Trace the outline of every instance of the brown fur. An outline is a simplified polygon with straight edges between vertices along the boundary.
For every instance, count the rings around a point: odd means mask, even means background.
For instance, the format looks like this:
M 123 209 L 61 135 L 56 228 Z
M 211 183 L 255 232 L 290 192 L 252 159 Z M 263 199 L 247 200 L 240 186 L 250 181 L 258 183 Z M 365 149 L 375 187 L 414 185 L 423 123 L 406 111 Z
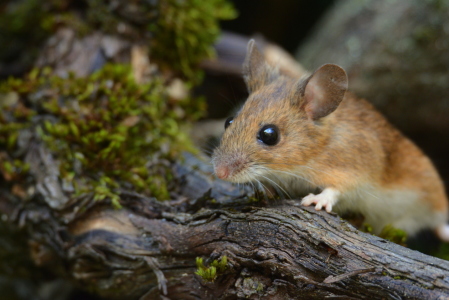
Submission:
M 344 97 L 340 87 L 346 82 L 341 72 L 331 65 L 330 83 L 325 82 L 324 86 L 336 85 L 325 90 L 324 104 L 320 102 L 318 106 L 329 105 L 323 109 L 314 111 L 307 108 L 307 87 L 312 77 L 297 80 L 279 75 L 275 69 L 264 62 L 261 54 L 250 44 L 248 57 L 244 67 L 244 77 L 251 93 L 247 101 L 223 135 L 221 145 L 215 150 L 213 161 L 216 170 L 226 170 L 229 174 L 223 177 L 228 180 L 238 182 L 248 181 L 260 177 L 256 171 L 258 167 L 301 174 L 309 183 L 310 188 L 334 188 L 342 193 L 353 190 L 368 183 L 379 189 L 388 190 L 407 190 L 416 191 L 420 196 L 420 203 L 431 210 L 447 215 L 448 206 L 442 182 L 431 162 L 414 143 L 405 137 L 386 120 L 371 104 L 347 92 Z M 257 140 L 257 134 L 261 127 L 268 124 L 274 124 L 280 129 L 280 142 L 273 146 L 267 146 Z M 385 209 L 402 209 L 395 207 Z

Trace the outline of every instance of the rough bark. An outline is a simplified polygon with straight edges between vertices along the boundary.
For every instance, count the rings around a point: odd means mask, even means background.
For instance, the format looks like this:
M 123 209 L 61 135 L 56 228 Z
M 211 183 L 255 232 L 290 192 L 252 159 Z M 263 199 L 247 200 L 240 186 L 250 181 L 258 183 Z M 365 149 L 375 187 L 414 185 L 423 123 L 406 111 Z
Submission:
M 192 215 L 156 214 L 150 218 L 135 211 L 103 211 L 102 221 L 106 219 L 123 229 L 114 232 L 100 228 L 90 230 L 89 222 L 97 223 L 95 213 L 83 220 L 85 232 L 78 232 L 78 245 L 68 251 L 75 275 L 83 284 L 92 285 L 114 286 L 114 292 L 103 290 L 99 292 L 107 297 L 137 295 L 147 291 L 143 299 L 157 299 L 162 291 L 167 290 L 166 298 L 175 299 L 235 299 L 240 298 L 261 299 L 322 299 L 326 297 L 340 297 L 360 299 L 436 299 L 447 296 L 449 264 L 357 231 L 338 219 L 312 210 L 283 204 L 275 207 L 266 208 L 248 207 L 242 210 L 216 209 L 207 209 Z M 195 273 L 195 256 L 216 258 L 227 255 L 230 263 L 228 270 L 213 283 L 204 283 Z M 143 204 L 151 211 L 149 203 L 143 199 Z M 128 233 L 120 234 L 125 229 Z
M 6 198 L 0 198 L 2 214 L 10 216 L 7 224 L 26 228 L 26 238 L 32 261 L 42 269 L 51 270 L 60 277 L 68 279 L 77 286 L 109 299 L 286 299 L 314 299 L 333 298 L 356 299 L 449 299 L 449 262 L 430 257 L 357 230 L 337 216 L 299 206 L 298 201 L 252 202 L 249 189 L 241 189 L 224 182 L 211 180 L 208 166 L 192 157 L 187 157 L 186 164 L 173 166 L 180 185 L 179 196 L 195 200 L 181 200 L 164 203 L 129 192 L 122 192 L 123 209 L 114 211 L 108 203 L 95 202 L 87 198 L 83 199 L 87 209 L 82 212 L 76 209 L 80 202 L 68 203 L 60 210 L 52 209 L 43 196 L 44 201 L 17 206 Z M 195 257 L 204 257 L 210 261 L 227 255 L 229 267 L 212 282 L 205 282 L 196 274 Z

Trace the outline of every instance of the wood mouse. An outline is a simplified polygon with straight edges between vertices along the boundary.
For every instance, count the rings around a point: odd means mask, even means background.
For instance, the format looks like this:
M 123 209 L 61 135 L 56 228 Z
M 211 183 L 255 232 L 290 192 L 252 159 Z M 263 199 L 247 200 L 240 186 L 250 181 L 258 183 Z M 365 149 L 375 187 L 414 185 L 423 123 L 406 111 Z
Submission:
M 387 225 L 404 230 L 410 236 L 425 228 L 434 229 L 442 240 L 449 241 L 448 204 L 442 181 L 431 161 L 415 144 L 405 137 L 382 116 L 371 104 L 347 91 L 348 83 L 346 72 L 339 66 L 332 64 L 321 65 L 312 75 L 297 79 L 281 75 L 276 68 L 268 64 L 251 39 L 248 45 L 247 54 L 243 67 L 243 76 L 250 94 L 247 101 L 235 117 L 226 120 L 224 133 L 219 146 L 214 150 L 212 161 L 217 178 L 237 183 L 270 184 L 292 197 L 309 193 L 301 202 L 305 206 L 314 205 L 317 210 L 335 211 L 339 213 L 350 211 L 363 214 L 367 223 L 371 225 L 377 234 Z M 317 188 L 323 190 L 317 194 L 312 194 Z

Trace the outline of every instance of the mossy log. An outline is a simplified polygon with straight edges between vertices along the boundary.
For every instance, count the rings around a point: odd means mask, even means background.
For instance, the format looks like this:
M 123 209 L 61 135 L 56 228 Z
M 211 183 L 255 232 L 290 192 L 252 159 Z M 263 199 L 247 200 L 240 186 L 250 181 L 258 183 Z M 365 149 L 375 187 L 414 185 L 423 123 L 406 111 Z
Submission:
M 212 179 L 208 165 L 188 155 L 184 163 L 173 166 L 179 186 L 178 201 L 160 202 L 125 190 L 121 194 L 122 210 L 113 209 L 108 202 L 94 202 L 87 198 L 83 199 L 84 210 L 77 209 L 81 202 L 67 201 L 62 210 L 51 209 L 44 192 L 41 202 L 15 203 L 3 192 L 0 201 L 1 214 L 9 217 L 2 220 L 11 228 L 27 228 L 20 236 L 26 240 L 33 261 L 42 270 L 51 270 L 60 277 L 68 279 L 77 286 L 108 299 L 321 299 L 333 298 L 352 299 L 449 299 L 449 262 L 422 254 L 357 230 L 335 215 L 300 206 L 297 201 L 254 202 L 252 191 Z M 195 258 L 202 257 L 207 263 L 225 256 L 228 261 L 226 269 L 218 273 L 214 282 L 206 282 L 196 274 Z M 48 192 L 55 188 L 55 181 L 46 180 L 52 173 L 43 171 L 48 163 L 48 155 L 34 157 L 40 160 L 39 167 Z

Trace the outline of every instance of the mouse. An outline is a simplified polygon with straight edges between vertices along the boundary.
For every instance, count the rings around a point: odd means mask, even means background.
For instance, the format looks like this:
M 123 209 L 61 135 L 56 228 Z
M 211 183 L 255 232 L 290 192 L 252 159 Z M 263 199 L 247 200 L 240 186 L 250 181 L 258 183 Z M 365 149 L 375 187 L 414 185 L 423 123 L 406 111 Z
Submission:
M 449 242 L 448 205 L 444 185 L 434 165 L 422 150 L 390 123 L 372 104 L 348 91 L 348 77 L 343 68 L 334 64 L 325 64 L 310 74 L 295 79 L 279 73 L 275 65 L 270 65 L 256 46 L 254 40 L 249 40 L 243 68 L 243 77 L 250 95 L 236 115 L 225 120 L 225 130 L 211 158 L 215 175 L 220 179 L 236 183 L 248 183 L 261 186 L 271 185 L 291 198 L 305 195 L 300 204 L 307 206 L 313 205 L 315 209 L 342 214 L 346 212 L 360 213 L 371 226 L 374 234 L 379 234 L 386 225 L 406 231 L 409 237 L 425 229 L 433 229 L 441 240 Z

